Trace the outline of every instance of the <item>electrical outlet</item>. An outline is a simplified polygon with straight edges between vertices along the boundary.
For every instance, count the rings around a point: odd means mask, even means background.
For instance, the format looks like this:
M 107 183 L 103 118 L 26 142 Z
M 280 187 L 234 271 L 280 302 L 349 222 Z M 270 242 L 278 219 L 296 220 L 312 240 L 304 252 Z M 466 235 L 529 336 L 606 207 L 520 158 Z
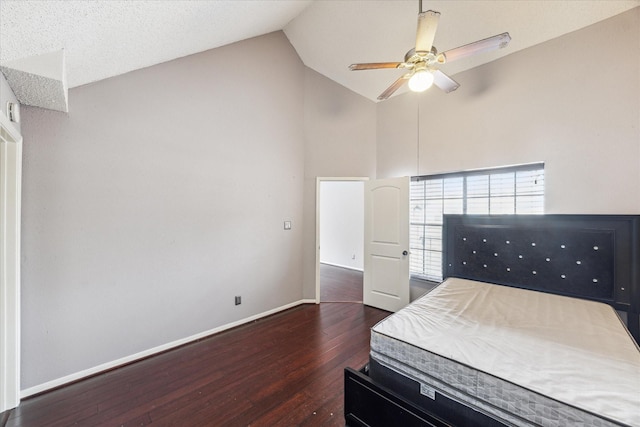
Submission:
M 241 303 L 241 296 L 235 296 L 235 305 L 240 305 Z

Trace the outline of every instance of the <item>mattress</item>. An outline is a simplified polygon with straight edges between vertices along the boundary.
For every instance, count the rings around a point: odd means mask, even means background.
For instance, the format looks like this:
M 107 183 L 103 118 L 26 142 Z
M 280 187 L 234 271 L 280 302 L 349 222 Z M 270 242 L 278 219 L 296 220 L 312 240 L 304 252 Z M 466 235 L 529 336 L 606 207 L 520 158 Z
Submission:
M 540 425 L 545 426 L 640 426 L 640 351 L 614 310 L 606 304 L 451 277 L 421 298 L 374 326 L 371 337 L 371 358 L 382 365 L 419 383 L 422 395 L 434 398 L 437 392 L 509 425 L 520 426 Z

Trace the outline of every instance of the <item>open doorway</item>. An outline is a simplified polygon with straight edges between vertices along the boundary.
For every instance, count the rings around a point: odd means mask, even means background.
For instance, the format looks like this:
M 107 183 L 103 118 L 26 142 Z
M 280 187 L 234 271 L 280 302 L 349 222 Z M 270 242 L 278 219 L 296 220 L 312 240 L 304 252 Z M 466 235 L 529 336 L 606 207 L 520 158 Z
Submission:
M 364 182 L 368 178 L 317 178 L 317 198 L 316 235 L 317 248 L 316 265 L 316 302 L 362 302 L 363 283 L 364 207 Z

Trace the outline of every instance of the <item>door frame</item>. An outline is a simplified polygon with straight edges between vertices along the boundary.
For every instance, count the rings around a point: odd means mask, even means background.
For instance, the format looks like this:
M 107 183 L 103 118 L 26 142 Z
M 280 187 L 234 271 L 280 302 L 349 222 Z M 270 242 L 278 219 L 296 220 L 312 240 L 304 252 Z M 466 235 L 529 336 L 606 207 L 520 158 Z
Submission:
M 315 214 L 316 223 L 315 254 L 315 303 L 320 304 L 320 190 L 322 182 L 365 182 L 369 180 L 369 177 L 316 177 L 316 216 Z
M 5 115 L 0 113 L 0 302 L 0 376 L 3 380 L 0 384 L 0 413 L 19 406 L 20 401 L 20 246 L 21 200 L 22 150 L 22 137 Z

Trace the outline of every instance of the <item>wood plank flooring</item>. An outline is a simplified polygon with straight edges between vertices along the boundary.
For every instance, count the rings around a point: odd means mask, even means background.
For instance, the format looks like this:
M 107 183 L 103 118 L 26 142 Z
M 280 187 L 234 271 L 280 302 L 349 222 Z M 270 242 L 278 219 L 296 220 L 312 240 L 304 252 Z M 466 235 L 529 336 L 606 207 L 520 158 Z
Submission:
M 320 264 L 320 302 L 363 302 L 363 272 L 334 266 L 326 264 Z
M 369 348 L 369 328 L 390 313 L 355 303 L 324 303 L 319 305 L 303 305 L 126 366 L 26 400 L 10 413 L 6 425 L 10 427 L 69 426 L 143 426 L 344 426 L 343 409 L 343 367 L 348 366 L 360 368 L 367 361 Z

